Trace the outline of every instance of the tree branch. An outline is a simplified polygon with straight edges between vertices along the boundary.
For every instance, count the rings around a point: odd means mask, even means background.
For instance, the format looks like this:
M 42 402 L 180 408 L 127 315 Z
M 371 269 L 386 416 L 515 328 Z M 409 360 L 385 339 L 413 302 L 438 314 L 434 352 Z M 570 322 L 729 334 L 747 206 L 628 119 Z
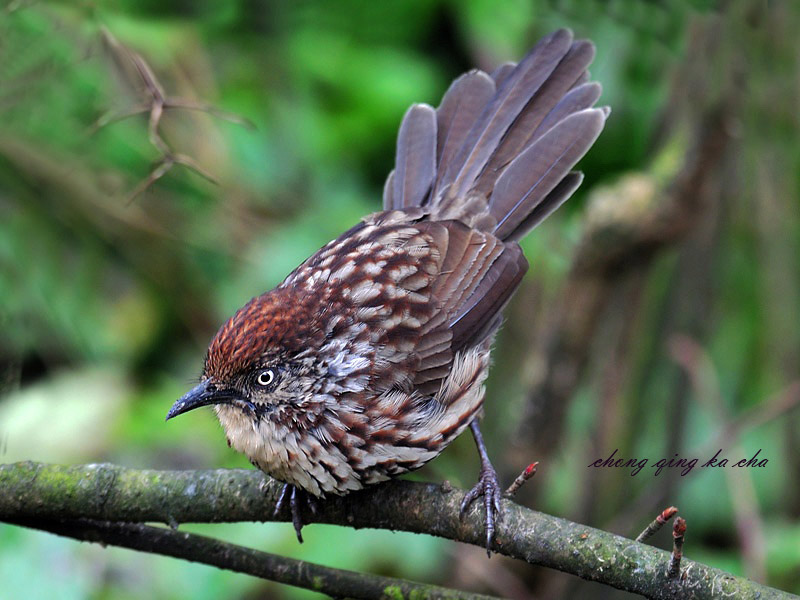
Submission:
M 107 464 L 66 467 L 27 462 L 0 466 L 0 520 L 83 519 L 120 522 L 162 522 L 174 526 L 180 522 L 269 521 L 282 484 L 271 480 L 261 489 L 263 476 L 259 471 L 237 470 L 177 471 L 134 470 Z M 503 554 L 656 599 L 680 597 L 696 599 L 717 597 L 721 594 L 738 598 L 787 598 L 791 595 L 686 559 L 681 577 L 670 579 L 667 574 L 669 553 L 622 537 L 530 510 L 506 500 L 503 504 L 503 518 L 496 531 L 496 550 Z M 365 527 L 426 533 L 479 546 L 483 544 L 483 519 L 479 508 L 472 508 L 463 520 L 459 519 L 459 505 L 465 492 L 442 486 L 398 480 L 378 485 L 342 498 L 330 498 L 321 504 L 315 521 L 359 528 Z
M 32 528 L 83 541 L 115 545 L 135 550 L 178 558 L 213 566 L 327 594 L 339 598 L 344 597 L 365 600 L 389 598 L 492 600 L 498 598 L 399 579 L 332 568 L 222 542 L 206 536 L 136 523 L 119 523 L 82 519 L 69 521 L 50 519 L 24 518 L 17 520 L 8 520 L 11 524 Z

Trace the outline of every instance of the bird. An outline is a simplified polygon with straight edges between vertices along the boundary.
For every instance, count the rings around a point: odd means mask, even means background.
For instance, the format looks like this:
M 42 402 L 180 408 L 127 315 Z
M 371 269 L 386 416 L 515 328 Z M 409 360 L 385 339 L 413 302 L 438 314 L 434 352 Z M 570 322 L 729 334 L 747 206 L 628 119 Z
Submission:
M 231 447 L 245 454 L 256 468 L 284 484 L 273 516 L 289 509 L 298 540 L 302 543 L 303 512 L 328 495 L 340 496 L 412 471 L 431 461 L 467 428 L 472 432 L 480 458 L 479 480 L 461 502 L 461 517 L 476 500 L 483 498 L 486 552 L 490 552 L 501 513 L 501 487 L 479 428 L 492 347 L 507 304 L 529 266 L 518 242 L 573 194 L 584 176 L 572 169 L 600 135 L 611 109 L 594 106 L 602 93 L 600 84 L 589 80 L 588 68 L 596 53 L 592 41 L 574 39 L 571 30 L 559 29 L 540 40 L 518 63 L 506 62 L 490 73 L 473 69 L 454 80 L 437 107 L 414 103 L 403 116 L 398 132 L 395 164 L 384 185 L 382 210 L 369 215 L 308 258 L 273 289 L 250 300 L 221 326 L 208 347 L 199 383 L 172 405 L 166 419 L 212 404 Z

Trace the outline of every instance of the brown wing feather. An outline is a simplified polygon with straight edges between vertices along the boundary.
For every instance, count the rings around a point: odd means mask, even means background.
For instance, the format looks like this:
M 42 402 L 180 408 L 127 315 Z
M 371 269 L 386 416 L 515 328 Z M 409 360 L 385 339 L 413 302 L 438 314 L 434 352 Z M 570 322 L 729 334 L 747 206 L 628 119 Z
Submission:
M 357 327 L 358 322 L 366 323 L 367 331 L 382 332 L 372 342 L 377 350 L 370 378 L 376 387 L 412 389 L 427 395 L 435 394 L 450 371 L 455 354 L 482 340 L 491 333 L 486 324 L 496 323 L 497 315 L 518 284 L 524 269 L 524 260 L 517 244 L 506 245 L 491 234 L 474 230 L 458 221 L 429 221 L 419 212 L 413 215 L 403 211 L 391 211 L 377 214 L 322 249 L 286 280 L 297 286 L 323 277 L 331 298 L 346 299 L 346 306 L 338 309 L 349 316 L 340 326 Z

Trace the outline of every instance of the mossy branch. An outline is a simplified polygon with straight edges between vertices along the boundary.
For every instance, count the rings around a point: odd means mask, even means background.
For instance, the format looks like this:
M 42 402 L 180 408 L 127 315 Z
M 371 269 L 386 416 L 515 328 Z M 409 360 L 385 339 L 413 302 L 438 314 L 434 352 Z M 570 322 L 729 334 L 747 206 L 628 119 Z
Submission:
M 282 484 L 270 480 L 262 489 L 263 475 L 257 471 L 239 470 L 173 471 L 136 470 L 105 464 L 66 467 L 27 462 L 0 466 L 0 520 L 30 524 L 43 520 L 75 521 L 79 519 L 132 523 L 161 522 L 174 526 L 183 522 L 269 521 Z M 553 568 L 651 598 L 710 598 L 723 596 L 745 599 L 789 598 L 794 596 L 686 559 L 682 571 L 676 579 L 668 576 L 669 553 L 616 535 L 543 514 L 504 500 L 503 517 L 496 531 L 496 551 L 532 564 Z M 425 533 L 480 546 L 483 542 L 483 517 L 480 508 L 473 507 L 462 521 L 459 517 L 459 504 L 465 492 L 445 486 L 397 480 L 340 498 L 330 498 L 321 504 L 314 521 L 358 528 L 375 528 Z

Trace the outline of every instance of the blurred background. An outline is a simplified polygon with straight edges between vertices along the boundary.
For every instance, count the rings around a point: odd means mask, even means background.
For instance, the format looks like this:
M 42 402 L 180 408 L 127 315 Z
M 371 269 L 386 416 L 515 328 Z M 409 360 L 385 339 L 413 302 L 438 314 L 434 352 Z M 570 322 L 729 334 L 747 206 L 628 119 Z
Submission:
M 107 461 L 135 468 L 250 468 L 245 458 L 229 449 L 210 409 L 164 423 L 167 409 L 198 377 L 207 343 L 221 323 L 248 299 L 277 284 L 298 262 L 380 205 L 382 182 L 391 168 L 399 119 L 412 101 L 436 105 L 452 79 L 466 70 L 518 59 L 543 35 L 565 25 L 598 45 L 592 72 L 613 111 L 602 136 L 580 165 L 587 178 L 575 197 L 523 242 L 531 267 L 498 340 L 482 426 L 494 464 L 508 483 L 531 461 L 540 460 L 539 473 L 519 492 L 518 501 L 536 509 L 632 537 L 663 509 L 674 504 L 688 523 L 685 556 L 800 594 L 800 399 L 800 150 L 798 112 L 800 105 L 800 4 L 788 0 L 643 2 L 631 0 L 326 2 L 121 0 L 70 2 L 0 1 L 0 462 L 32 460 L 72 464 Z M 425 536 L 310 525 L 299 547 L 290 524 L 240 524 L 184 527 L 238 543 L 334 566 L 426 581 L 514 598 L 624 597 L 621 593 L 556 572 L 485 555 L 483 550 Z M 85 544 L 0 524 L 0 580 L 9 598 L 314 598 L 319 595 L 171 559 Z M 470 488 L 477 476 L 478 457 L 467 435 L 414 476 Z M 733 462 L 760 452 L 761 469 L 699 468 L 719 450 Z M 643 472 L 587 466 L 617 450 L 617 457 L 650 460 Z M 676 457 L 701 460 L 688 474 L 669 467 L 656 476 L 649 464 Z M 671 538 L 667 527 L 651 543 L 669 549 Z M 159 123 L 147 120 L 160 101 L 166 107 Z

